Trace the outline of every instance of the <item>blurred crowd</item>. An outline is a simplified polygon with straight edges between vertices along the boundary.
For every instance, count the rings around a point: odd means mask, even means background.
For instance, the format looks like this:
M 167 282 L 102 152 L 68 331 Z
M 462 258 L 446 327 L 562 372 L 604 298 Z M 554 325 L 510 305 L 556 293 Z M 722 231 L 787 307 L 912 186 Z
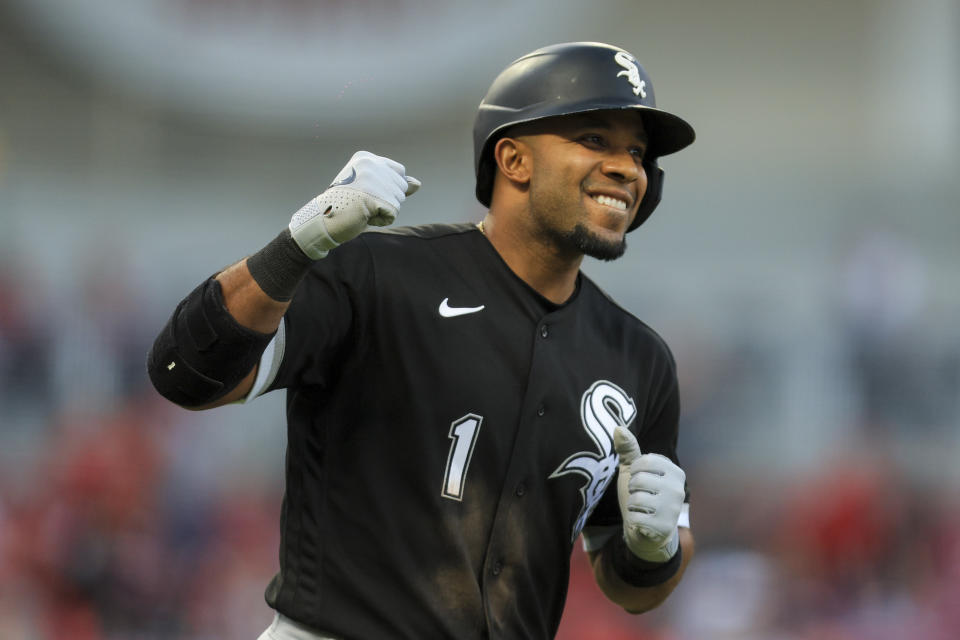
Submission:
M 742 438 L 769 426 L 748 410 L 759 386 L 784 377 L 792 352 L 742 335 L 694 336 L 678 353 L 684 398 L 688 398 L 680 451 L 690 478 L 698 553 L 679 589 L 662 608 L 638 618 L 616 610 L 597 590 L 584 554 L 575 549 L 567 608 L 559 636 L 560 640 L 894 640 L 946 640 L 960 638 L 960 500 L 956 475 L 946 468 L 924 466 L 924 446 L 957 451 L 959 345 L 955 334 L 918 342 L 914 329 L 923 317 L 922 278 L 887 238 L 869 237 L 852 251 L 840 282 L 836 319 L 842 356 L 837 365 L 852 409 L 843 414 L 847 424 L 827 425 L 843 435 L 812 464 L 777 474 L 775 462 L 717 465 Z M 271 620 L 261 592 L 277 566 L 279 508 L 282 495 L 283 416 L 280 408 L 267 419 L 227 407 L 228 418 L 185 412 L 155 395 L 144 371 L 145 353 L 165 317 L 146 317 L 144 301 L 121 272 L 80 274 L 69 298 L 39 295 L 23 262 L 0 267 L 0 638 L 15 640 L 254 639 Z M 255 473 L 243 464 L 243 456 L 256 456 L 264 431 L 278 446 L 262 453 L 270 459 Z
M 227 474 L 208 461 L 216 453 L 192 414 L 171 405 L 151 391 L 144 367 L 145 355 L 160 318 L 142 317 L 123 279 L 88 273 L 77 300 L 58 302 L 56 315 L 13 264 L 0 273 L 0 614 L 1 639 L 250 638 L 271 620 L 261 594 L 276 565 L 280 493 L 278 482 Z

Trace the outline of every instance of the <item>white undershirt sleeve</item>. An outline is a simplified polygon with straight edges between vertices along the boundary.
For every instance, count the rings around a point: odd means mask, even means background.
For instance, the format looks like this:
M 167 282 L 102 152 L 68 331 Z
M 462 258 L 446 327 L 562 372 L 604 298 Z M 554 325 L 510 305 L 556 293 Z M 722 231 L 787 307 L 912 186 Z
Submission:
M 265 349 L 260 359 L 257 375 L 251 390 L 243 401 L 245 403 L 249 402 L 263 393 L 274 382 L 284 355 L 285 341 L 285 321 L 281 321 L 276 333 Z

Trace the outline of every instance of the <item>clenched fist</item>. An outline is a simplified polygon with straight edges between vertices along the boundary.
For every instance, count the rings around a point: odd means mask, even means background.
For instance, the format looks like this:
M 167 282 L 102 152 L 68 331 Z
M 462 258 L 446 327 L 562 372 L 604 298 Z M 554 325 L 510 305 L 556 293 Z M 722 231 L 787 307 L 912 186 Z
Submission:
M 363 231 L 368 225 L 385 226 L 393 222 L 405 197 L 414 193 L 422 184 L 416 179 L 406 175 L 404 166 L 390 159 L 364 151 L 357 151 L 336 177 L 330 187 L 294 214 L 289 224 L 289 229 L 295 242 L 306 255 L 315 260 L 325 257 L 329 250 L 353 238 Z

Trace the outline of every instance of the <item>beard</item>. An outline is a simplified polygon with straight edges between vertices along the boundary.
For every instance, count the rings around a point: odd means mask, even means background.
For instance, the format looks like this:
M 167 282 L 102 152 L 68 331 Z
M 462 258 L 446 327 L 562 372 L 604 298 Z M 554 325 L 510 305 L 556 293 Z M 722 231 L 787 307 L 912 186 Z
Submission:
M 605 240 L 598 235 L 589 231 L 583 224 L 577 224 L 573 231 L 569 233 L 570 240 L 576 245 L 581 252 L 588 256 L 604 261 L 611 261 L 621 257 L 625 252 L 627 246 L 626 237 L 622 238 L 618 241 Z
M 621 257 L 625 253 L 627 245 L 626 238 L 622 238 L 618 241 L 610 241 L 589 230 L 585 225 L 579 223 L 570 231 L 561 231 L 552 229 L 548 232 L 556 246 L 573 251 L 604 261 L 611 261 Z
M 621 257 L 627 250 L 626 232 L 621 238 L 613 239 L 595 232 L 585 222 L 577 222 L 571 230 L 564 222 L 565 212 L 572 210 L 582 211 L 582 205 L 576 196 L 566 195 L 563 189 L 552 184 L 543 184 L 541 188 L 531 190 L 530 199 L 530 214 L 534 221 L 537 234 L 560 253 L 571 257 L 575 254 L 585 255 L 607 262 Z M 538 179 L 537 184 L 542 184 Z
M 612 261 L 624 255 L 627 245 L 625 235 L 615 240 L 597 233 L 583 222 L 577 222 L 572 229 L 565 228 L 563 212 L 583 206 L 572 196 L 563 197 L 563 190 L 548 184 L 530 195 L 531 215 L 537 228 L 537 233 L 555 247 L 560 253 L 569 255 L 576 254 L 584 255 L 604 261 Z

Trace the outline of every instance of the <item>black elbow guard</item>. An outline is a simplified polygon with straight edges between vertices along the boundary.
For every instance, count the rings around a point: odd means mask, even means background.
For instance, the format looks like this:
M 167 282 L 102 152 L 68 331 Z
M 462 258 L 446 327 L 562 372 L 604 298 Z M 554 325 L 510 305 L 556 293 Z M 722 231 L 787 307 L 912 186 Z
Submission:
M 221 397 L 236 387 L 257 363 L 273 334 L 265 334 L 240 326 L 226 308 L 220 282 L 211 277 L 195 289 L 179 304 L 156 340 L 147 358 L 147 368 L 151 381 L 159 393 L 172 402 L 185 407 L 194 407 L 209 403 Z

